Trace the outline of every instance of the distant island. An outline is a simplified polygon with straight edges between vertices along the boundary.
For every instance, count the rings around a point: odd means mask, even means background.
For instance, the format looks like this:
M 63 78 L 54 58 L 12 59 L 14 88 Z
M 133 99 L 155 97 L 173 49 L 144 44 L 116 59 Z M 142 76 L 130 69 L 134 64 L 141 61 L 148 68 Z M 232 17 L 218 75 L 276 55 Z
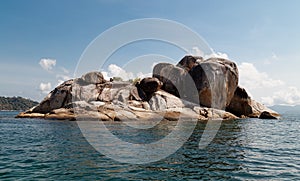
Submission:
M 6 97 L 0 96 L 0 110 L 26 110 L 32 107 L 37 105 L 38 103 L 38 102 L 28 99 L 20 97 Z
M 295 106 L 287 105 L 275 105 L 270 107 L 271 109 L 277 111 L 275 112 L 284 113 L 290 112 L 289 113 L 295 112 L 299 112 L 300 110 L 300 105 L 293 105 Z

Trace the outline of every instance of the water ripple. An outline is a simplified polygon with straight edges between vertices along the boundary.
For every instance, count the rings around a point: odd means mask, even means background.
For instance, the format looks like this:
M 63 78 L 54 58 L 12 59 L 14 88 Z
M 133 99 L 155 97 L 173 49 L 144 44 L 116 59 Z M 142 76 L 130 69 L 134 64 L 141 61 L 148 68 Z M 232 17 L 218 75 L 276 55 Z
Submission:
M 209 146 L 202 150 L 198 150 L 198 143 L 205 127 L 205 122 L 199 122 L 193 134 L 180 150 L 167 158 L 155 163 L 143 165 L 130 165 L 116 162 L 95 151 L 82 136 L 75 122 L 32 119 L 14 119 L 13 117 L 16 113 L 6 113 L 0 112 L 0 127 L 1 133 L 0 148 L 0 180 L 126 180 L 250 180 L 258 179 L 265 180 L 300 180 L 300 159 L 299 128 L 300 124 L 299 115 L 284 115 L 282 121 L 251 119 L 224 121 L 217 135 Z M 109 125 L 114 134 L 121 136 L 126 140 L 134 142 L 146 142 L 159 139 L 166 133 L 155 129 L 145 133 L 128 131 L 123 133 L 119 129 L 119 123 Z M 167 127 L 159 127 L 164 129 L 168 127 L 172 128 L 176 122 L 169 122 Z

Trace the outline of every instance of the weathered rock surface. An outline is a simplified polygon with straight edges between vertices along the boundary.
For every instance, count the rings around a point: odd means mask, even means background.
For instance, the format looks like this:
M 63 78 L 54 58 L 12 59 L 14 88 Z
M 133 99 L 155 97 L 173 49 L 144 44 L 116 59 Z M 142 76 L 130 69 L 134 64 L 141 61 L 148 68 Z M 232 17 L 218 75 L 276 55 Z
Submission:
M 153 70 L 153 77 L 145 78 L 133 85 L 128 82 L 110 82 L 105 80 L 100 72 L 91 72 L 84 75 L 80 78 L 70 80 L 63 83 L 50 92 L 41 103 L 27 111 L 21 113 L 16 117 L 23 118 L 34 118 L 57 119 L 75 120 L 94 119 L 108 121 L 123 121 L 160 120 L 164 119 L 172 121 L 188 118 L 192 118 L 197 120 L 220 119 L 235 119 L 243 117 L 255 117 L 265 119 L 271 119 L 278 118 L 279 114 L 267 108 L 261 104 L 251 99 L 245 90 L 237 86 L 238 80 L 238 71 L 235 63 L 224 59 L 212 59 L 204 60 L 200 57 L 187 56 L 180 61 L 177 66 L 165 63 L 161 63 L 156 65 Z
M 153 75 L 155 75 L 162 83 L 163 84 L 162 89 L 178 97 L 182 97 L 184 89 L 183 91 L 184 86 L 185 78 L 188 73 L 183 69 L 179 67 L 175 66 L 171 64 L 166 64 L 162 63 L 157 65 L 154 68 Z M 160 72 L 159 70 L 160 68 Z
M 227 111 L 231 112 L 236 115 L 240 117 L 244 115 L 244 116 L 248 116 L 253 113 L 251 105 L 251 100 L 249 96 L 245 89 L 238 86 L 235 91 L 234 94 L 233 98 L 232 98 L 230 103 L 226 108 Z
M 161 63 L 156 65 L 153 70 L 153 75 L 160 80 L 163 84 L 162 89 L 178 97 L 194 102 L 206 107 L 212 107 L 220 109 L 225 109 L 225 107 L 229 105 L 231 100 L 238 85 L 238 71 L 237 67 L 235 63 L 229 60 L 218 58 L 211 58 L 204 61 L 201 57 L 185 56 L 176 66 L 169 64 Z
M 70 80 L 63 83 L 50 92 L 44 99 L 44 100 L 35 107 L 33 108 L 31 112 L 36 113 L 47 113 L 55 109 L 61 108 L 68 104 L 72 102 L 72 97 L 71 93 L 72 89 L 72 85 L 74 81 L 75 80 Z
M 83 83 L 88 84 L 101 84 L 106 82 L 106 80 L 104 78 L 102 73 L 100 72 L 90 72 L 88 73 L 83 75 L 79 80 L 80 81 Z
M 211 59 L 201 61 L 198 65 L 194 66 L 190 71 L 190 75 L 191 75 L 195 83 L 199 96 L 199 101 L 201 105 L 208 107 L 213 107 L 223 109 L 230 104 L 230 102 L 238 85 L 238 70 L 236 64 L 233 62 L 225 59 L 217 58 L 209 58 Z

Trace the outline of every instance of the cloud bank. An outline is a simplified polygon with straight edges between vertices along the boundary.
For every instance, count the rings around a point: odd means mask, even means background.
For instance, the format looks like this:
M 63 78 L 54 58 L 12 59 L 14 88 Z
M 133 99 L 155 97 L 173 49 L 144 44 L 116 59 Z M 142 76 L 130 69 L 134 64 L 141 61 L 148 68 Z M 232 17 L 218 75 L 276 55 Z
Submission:
M 212 53 L 208 55 L 204 55 L 204 52 L 198 47 L 193 47 L 191 51 L 191 54 L 195 56 L 200 56 L 204 58 L 204 59 L 213 58 L 213 57 L 216 58 L 220 58 L 229 59 L 228 55 L 225 53 L 219 52 L 215 52 L 212 48 L 211 51 Z
M 270 96 L 262 97 L 261 100 L 264 104 L 269 105 L 299 105 L 300 103 L 300 90 L 297 88 L 292 86 L 281 90 L 277 91 Z
M 240 85 L 250 90 L 253 90 L 259 88 L 266 88 L 275 87 L 279 86 L 284 85 L 284 82 L 280 80 L 274 79 L 271 78 L 267 73 L 263 72 L 259 72 L 255 66 L 251 63 L 248 63 L 244 62 L 239 65 L 238 66 L 239 73 L 240 77 Z
M 300 105 L 300 91 L 297 87 L 293 86 L 289 86 L 281 80 L 271 78 L 267 73 L 263 72 L 259 72 L 255 66 L 251 63 L 243 62 L 238 66 L 240 77 L 240 83 L 238 84 L 247 89 L 250 94 L 254 93 L 253 94 L 255 99 L 259 100 L 259 101 L 268 106 L 277 105 Z

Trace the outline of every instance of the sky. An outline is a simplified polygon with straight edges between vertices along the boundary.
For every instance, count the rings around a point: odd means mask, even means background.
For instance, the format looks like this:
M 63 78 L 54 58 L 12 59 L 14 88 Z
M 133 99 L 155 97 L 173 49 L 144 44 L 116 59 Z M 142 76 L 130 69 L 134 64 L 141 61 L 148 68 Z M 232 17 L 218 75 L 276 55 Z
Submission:
M 83 53 L 91 42 L 100 35 L 109 29 L 121 23 L 138 19 L 149 18 L 167 19 L 181 24 L 191 29 L 203 38 L 216 54 L 230 59 L 238 64 L 240 77 L 239 84 L 244 87 L 250 93 L 251 97 L 267 105 L 283 104 L 288 105 L 300 105 L 300 72 L 298 68 L 300 64 L 300 25 L 299 21 L 300 15 L 300 1 L 294 0 L 259 0 L 245 1 L 233 0 L 229 1 L 219 0 L 204 1 L 199 0 L 191 1 L 178 1 L 156 0 L 152 1 L 130 0 L 126 1 L 116 0 L 54 0 L 50 1 L 40 0 L 29 0 L 25 1 L 11 0 L 2 0 L 0 6 L 0 96 L 21 96 L 40 101 L 56 86 L 60 83 L 75 76 L 76 68 Z M 155 57 L 160 60 L 169 60 L 175 62 L 179 61 L 185 54 L 174 45 L 150 40 L 129 45 L 120 49 L 110 57 L 108 63 L 100 69 L 108 76 L 122 76 L 126 78 L 131 78 L 137 75 L 148 75 L 154 63 L 152 62 L 137 65 L 140 72 L 133 73 L 124 71 L 124 66 L 128 65 L 128 61 L 134 64 L 140 59 L 147 60 Z M 114 44 L 117 39 L 106 40 L 108 44 Z M 147 31 L 146 27 L 140 27 L 141 32 Z

